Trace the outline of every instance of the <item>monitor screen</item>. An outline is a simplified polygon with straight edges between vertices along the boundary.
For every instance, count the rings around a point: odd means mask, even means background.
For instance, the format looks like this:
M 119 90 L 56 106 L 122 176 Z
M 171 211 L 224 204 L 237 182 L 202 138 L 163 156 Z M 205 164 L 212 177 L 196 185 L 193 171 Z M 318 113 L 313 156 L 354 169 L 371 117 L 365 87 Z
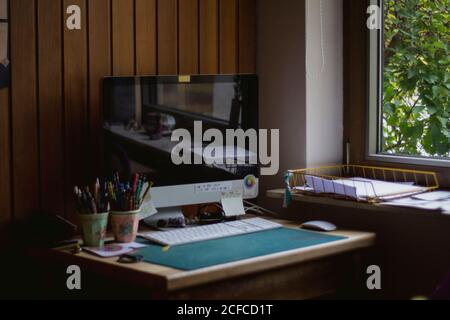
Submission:
M 246 139 L 245 147 L 237 146 L 235 142 L 225 141 L 226 133 L 229 129 L 258 130 L 258 90 L 257 77 L 253 75 L 228 75 L 226 76 L 196 76 L 184 77 L 170 76 L 105 78 L 103 83 L 104 95 L 105 169 L 107 173 L 117 171 L 125 176 L 138 172 L 147 174 L 157 187 L 203 183 L 217 181 L 240 180 L 249 175 L 258 176 L 257 153 L 247 145 L 251 139 Z M 194 145 L 194 140 L 200 126 L 202 134 L 209 129 L 216 129 L 223 134 L 223 154 L 209 154 L 208 160 L 204 152 L 211 140 Z M 173 141 L 172 136 L 179 128 L 190 134 L 191 140 L 191 147 L 183 149 L 182 156 L 186 151 L 192 159 L 191 163 L 174 164 L 171 154 L 180 141 Z M 231 154 L 237 161 L 211 161 L 210 158 L 225 157 L 229 160 Z M 193 164 L 196 156 L 204 159 L 201 164 Z
M 160 83 L 156 85 L 156 95 L 149 94 L 149 92 L 145 92 L 143 99 L 144 104 L 153 108 L 158 108 L 163 111 L 184 113 L 187 115 L 207 117 L 211 119 L 219 120 L 225 123 L 229 121 L 232 108 L 232 103 L 235 93 L 233 83 L 198 83 L 181 85 L 170 83 Z M 146 88 L 148 91 L 148 85 Z

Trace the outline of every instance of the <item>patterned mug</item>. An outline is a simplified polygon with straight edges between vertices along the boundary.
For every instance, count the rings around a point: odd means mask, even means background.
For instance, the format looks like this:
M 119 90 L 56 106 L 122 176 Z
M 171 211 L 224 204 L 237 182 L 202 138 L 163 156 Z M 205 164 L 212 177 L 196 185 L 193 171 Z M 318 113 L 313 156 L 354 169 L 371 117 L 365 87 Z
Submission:
M 110 213 L 112 230 L 115 238 L 116 242 L 123 243 L 127 243 L 134 242 L 136 238 L 138 230 L 140 218 L 140 210 L 135 211 L 123 212 L 118 212 L 114 211 Z
M 82 236 L 84 245 L 91 247 L 103 247 L 106 235 L 107 226 L 108 222 L 108 217 L 109 213 L 103 213 L 99 214 L 79 214 L 79 218 Z

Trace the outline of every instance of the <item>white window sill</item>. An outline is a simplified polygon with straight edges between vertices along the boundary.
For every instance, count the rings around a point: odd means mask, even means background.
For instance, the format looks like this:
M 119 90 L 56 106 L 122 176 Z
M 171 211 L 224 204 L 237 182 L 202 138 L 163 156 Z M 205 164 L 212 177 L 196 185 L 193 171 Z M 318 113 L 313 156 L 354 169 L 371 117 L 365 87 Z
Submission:
M 419 165 L 437 167 L 445 167 L 450 168 L 450 159 L 428 158 L 408 156 L 404 156 L 384 154 L 370 154 L 367 158 L 368 160 L 384 162 L 395 163 L 407 164 L 414 165 Z

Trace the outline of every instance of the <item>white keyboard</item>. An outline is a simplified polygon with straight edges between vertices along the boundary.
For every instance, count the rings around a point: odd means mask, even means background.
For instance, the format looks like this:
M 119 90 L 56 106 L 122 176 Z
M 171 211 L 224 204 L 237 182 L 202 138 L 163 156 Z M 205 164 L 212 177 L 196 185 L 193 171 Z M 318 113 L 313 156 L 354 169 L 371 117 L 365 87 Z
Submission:
M 215 224 L 188 228 L 178 229 L 167 231 L 159 231 L 155 232 L 141 233 L 140 236 L 146 239 L 163 245 L 174 246 L 184 244 L 227 237 L 251 233 L 274 229 L 283 227 L 281 226 L 283 225 L 260 218 L 253 218 L 242 220 Z

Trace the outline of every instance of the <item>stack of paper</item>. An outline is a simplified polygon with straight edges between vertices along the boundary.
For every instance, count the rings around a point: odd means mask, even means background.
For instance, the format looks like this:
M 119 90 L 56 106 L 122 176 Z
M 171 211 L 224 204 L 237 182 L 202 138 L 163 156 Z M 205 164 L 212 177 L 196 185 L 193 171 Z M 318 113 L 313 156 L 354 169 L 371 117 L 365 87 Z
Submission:
M 450 214 L 450 192 L 440 191 L 430 192 L 420 194 L 405 198 L 393 200 L 391 201 L 382 203 L 382 205 L 395 206 L 414 208 L 425 210 L 438 210 L 444 212 L 442 213 Z
M 305 176 L 307 185 L 303 187 L 307 191 L 311 191 L 317 193 L 322 193 L 333 194 L 343 196 L 357 200 L 367 200 L 375 198 L 383 200 L 391 199 L 397 197 L 410 195 L 425 192 L 426 188 L 418 186 L 415 186 L 409 183 L 396 183 L 369 179 L 361 178 L 354 178 L 333 180 L 320 178 L 315 176 Z
M 401 182 L 397 183 L 361 178 L 354 178 L 331 180 L 309 175 L 305 176 L 306 182 L 305 186 L 296 187 L 294 190 L 312 192 L 319 194 L 330 194 L 342 196 L 352 199 L 359 200 L 369 200 L 375 198 L 383 201 L 381 205 L 397 206 L 415 208 L 425 210 L 438 210 L 444 213 L 450 214 L 450 192 L 443 191 L 427 192 L 428 188 L 414 185 L 414 182 Z

